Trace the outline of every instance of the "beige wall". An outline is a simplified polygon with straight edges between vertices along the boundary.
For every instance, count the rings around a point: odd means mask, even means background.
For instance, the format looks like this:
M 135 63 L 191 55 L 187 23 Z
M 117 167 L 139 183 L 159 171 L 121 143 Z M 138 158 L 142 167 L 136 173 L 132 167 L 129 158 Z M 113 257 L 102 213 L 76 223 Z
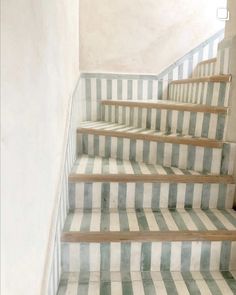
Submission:
M 121 0 L 117 1 L 105 0 L 80 0 L 81 7 L 80 24 L 80 49 L 81 71 L 88 72 L 114 72 L 137 73 L 158 73 L 172 63 L 223 27 L 225 23 L 216 19 L 216 11 L 217 7 L 225 7 L 227 1 L 223 0 L 162 0 Z
M 227 39 L 229 39 L 236 35 L 236 1 L 234 0 L 228 0 L 228 8 L 230 12 L 230 16 L 229 21 L 226 22 L 225 37 Z
M 2 294 L 9 295 L 38 295 L 40 291 L 46 254 L 53 205 L 55 200 L 62 155 L 63 140 L 68 102 L 78 77 L 79 58 L 78 29 L 78 0 L 42 0 L 38 1 L 26 0 L 2 0 L 2 123 L 2 194 L 4 198 L 2 202 L 2 237 L 3 241 L 2 256 Z

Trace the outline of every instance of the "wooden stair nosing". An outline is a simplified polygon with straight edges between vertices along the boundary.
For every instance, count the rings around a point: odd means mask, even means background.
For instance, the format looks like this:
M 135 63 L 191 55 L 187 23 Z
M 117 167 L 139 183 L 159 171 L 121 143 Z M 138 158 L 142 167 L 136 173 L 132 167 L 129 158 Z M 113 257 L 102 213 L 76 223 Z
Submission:
M 91 243 L 114 242 L 155 242 L 170 241 L 170 242 L 179 241 L 236 241 L 236 230 L 215 230 L 209 231 L 166 231 L 144 232 L 84 232 L 86 233 L 78 232 L 66 232 L 62 233 L 61 241 L 64 242 L 74 243 L 85 242 Z
M 228 83 L 226 82 L 231 82 L 232 77 L 229 73 L 228 75 L 220 75 L 208 76 L 195 78 L 191 78 L 178 80 L 174 80 L 169 83 L 171 84 L 181 84 L 192 83 L 209 82 L 223 82 Z
M 112 100 L 101 100 L 101 104 L 104 105 L 123 106 L 130 107 L 134 107 L 152 109 L 157 109 L 174 110 L 179 111 L 200 112 L 207 113 L 220 114 L 227 114 L 228 109 L 227 107 L 223 107 L 204 105 L 197 104 L 179 103 L 173 103 L 173 104 L 158 102 L 153 102 L 125 100 L 114 100 L 110 99 Z
M 104 136 L 108 136 L 122 138 L 127 138 L 135 140 L 139 139 L 140 140 L 152 141 L 157 142 L 161 142 L 179 144 L 198 146 L 202 147 L 217 148 L 222 148 L 223 146 L 223 142 L 217 140 L 205 138 L 197 138 L 189 137 L 191 138 L 179 136 L 157 135 L 149 134 L 135 133 L 120 131 L 107 130 L 90 128 L 82 127 L 81 127 L 77 129 L 77 132 L 83 134 L 90 134 Z
M 212 59 L 208 59 L 198 63 L 197 66 L 210 63 L 214 63 L 217 62 L 217 58 L 210 58 Z
M 150 183 L 156 182 L 167 183 L 171 182 L 172 183 L 218 183 L 233 184 L 234 182 L 233 176 L 229 175 L 194 175 L 190 174 L 186 175 L 173 175 L 175 174 L 170 175 L 150 174 L 137 175 L 131 174 L 81 174 L 71 173 L 69 176 L 69 181 L 74 183 L 81 182 L 89 181 L 94 182 L 122 182 L 126 183 L 131 182 L 143 182 L 147 183 L 152 182 Z

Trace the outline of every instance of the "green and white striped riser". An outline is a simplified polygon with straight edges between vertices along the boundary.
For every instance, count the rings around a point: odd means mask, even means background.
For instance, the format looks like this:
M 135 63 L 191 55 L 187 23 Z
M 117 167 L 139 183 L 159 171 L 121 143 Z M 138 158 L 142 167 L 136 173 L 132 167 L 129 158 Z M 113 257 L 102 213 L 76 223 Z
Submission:
M 62 268 L 64 272 L 95 271 L 120 271 L 124 270 L 129 271 L 220 271 L 236 270 L 236 242 L 228 241 L 196 241 L 170 242 L 166 242 L 145 242 L 101 243 L 62 243 Z
M 137 128 L 150 129 L 165 132 L 177 133 L 185 135 L 190 135 L 200 137 L 204 137 L 212 139 L 222 140 L 224 137 L 224 131 L 226 119 L 226 114 L 224 113 L 216 114 L 218 113 L 186 111 L 164 109 L 146 108 L 144 104 L 139 107 L 125 106 L 119 105 L 119 101 L 115 101 L 118 105 L 109 105 L 109 101 L 104 101 L 102 104 L 102 113 L 101 120 L 103 121 L 133 126 Z M 165 101 L 160 101 L 159 104 Z
M 200 172 L 205 172 L 217 174 L 220 174 L 222 158 L 222 148 L 214 148 L 175 143 L 163 142 L 156 142 L 152 140 L 135 139 L 119 137 L 119 135 L 109 136 L 104 136 L 103 133 L 99 134 L 99 127 L 111 131 L 112 127 L 117 133 L 120 131 L 124 131 L 128 134 L 132 135 L 139 130 L 138 129 L 122 126 L 118 129 L 116 125 L 108 124 L 105 126 L 99 123 L 95 128 L 98 134 L 94 134 L 84 127 L 90 128 L 88 127 L 93 125 L 91 123 L 84 125 L 83 132 L 79 128 L 78 141 L 81 142 L 79 150 L 79 154 L 86 154 L 90 156 L 96 156 L 108 158 L 114 158 L 120 160 L 127 160 L 152 164 L 162 165 L 166 167 L 177 167 L 183 169 L 194 170 Z M 144 134 L 163 135 L 163 133 L 153 131 L 152 133 L 147 130 L 138 133 Z M 167 140 L 173 136 L 173 134 L 167 134 L 166 136 Z M 197 139 L 196 142 L 198 144 Z
M 89 210 L 94 209 L 117 209 L 124 210 L 128 208 L 142 209 L 147 208 L 155 210 L 162 208 L 169 208 L 173 209 L 178 208 L 198 208 L 207 209 L 211 208 L 226 209 L 224 208 L 231 209 L 233 205 L 235 189 L 235 184 L 213 183 L 151 183 L 133 182 L 129 183 L 115 182 L 111 183 L 101 182 L 78 182 L 78 183 L 69 183 L 69 206 L 70 210 L 77 209 Z
M 215 106 L 223 106 L 227 107 L 228 105 L 229 96 L 230 82 L 197 82 L 193 80 L 193 82 L 189 81 L 187 84 L 186 82 L 180 83 L 181 79 L 178 83 L 172 82 L 169 85 L 169 94 L 168 96 L 170 100 L 180 102 L 184 102 L 202 104 L 210 105 Z
M 217 59 L 213 58 L 214 59 L 207 60 L 202 62 L 198 64 L 194 72 L 194 77 L 200 77 L 211 76 L 216 74 L 216 67 Z
M 221 74 L 228 74 L 229 72 L 229 64 L 230 54 L 231 40 L 223 40 L 218 46 L 217 56 L 217 60 L 215 69 L 215 73 L 216 75 Z
M 224 230 L 234 230 L 236 233 L 236 212 L 231 209 L 225 210 L 211 209 L 207 210 L 197 209 L 161 209 L 157 210 L 149 209 L 128 209 L 124 210 L 118 209 L 111 209 L 109 208 L 106 210 L 95 209 L 91 210 L 83 210 L 77 209 L 69 212 L 65 223 L 64 230 L 66 232 L 102 232 L 107 233 L 117 231 L 123 232 L 126 231 L 144 232 L 161 231 L 201 231 Z
M 91 272 L 65 273 L 62 278 L 58 295 L 118 295 L 193 295 L 197 294 L 210 295 L 234 295 L 236 291 L 236 285 L 235 280 L 236 276 L 235 272 L 165 272 L 167 271 L 159 272 L 152 271 L 150 272 L 129 272 L 126 270 L 123 272 L 112 272 L 108 274 L 107 272 Z

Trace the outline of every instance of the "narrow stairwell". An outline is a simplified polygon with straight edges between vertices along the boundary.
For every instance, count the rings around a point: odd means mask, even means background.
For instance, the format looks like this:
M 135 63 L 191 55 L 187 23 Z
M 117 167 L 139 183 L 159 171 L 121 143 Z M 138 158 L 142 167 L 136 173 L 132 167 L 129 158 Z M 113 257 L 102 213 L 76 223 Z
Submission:
M 168 101 L 116 100 L 103 98 L 101 102 L 101 121 L 84 121 L 78 129 L 78 158 L 69 177 L 69 211 L 62 235 L 62 277 L 57 295 L 151 295 L 166 294 L 170 295 L 201 294 L 227 295 L 236 294 L 236 214 L 233 208 L 235 185 L 232 175 L 233 163 L 235 156 L 235 145 L 224 140 L 225 127 L 227 123 L 228 97 L 231 75 L 215 75 L 217 58 L 199 63 L 193 78 L 170 82 Z

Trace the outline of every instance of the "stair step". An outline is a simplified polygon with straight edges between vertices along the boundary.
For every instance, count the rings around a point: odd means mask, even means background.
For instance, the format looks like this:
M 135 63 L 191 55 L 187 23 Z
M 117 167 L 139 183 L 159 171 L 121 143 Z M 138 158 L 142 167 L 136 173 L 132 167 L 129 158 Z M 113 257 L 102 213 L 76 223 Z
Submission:
M 172 81 L 169 85 L 168 90 L 168 96 L 170 100 L 180 102 L 184 102 L 200 104 L 204 104 L 214 106 L 223 106 L 228 107 L 229 91 L 230 87 L 231 75 L 221 75 L 219 76 L 212 76 L 195 78 L 179 80 Z
M 173 167 L 166 167 L 159 165 L 148 164 L 125 160 L 121 161 L 113 158 L 105 158 L 96 156 L 80 155 L 76 161 L 69 178 L 69 182 L 83 182 L 87 181 L 108 182 L 141 182 L 184 183 L 220 183 L 233 184 L 234 182 L 233 176 L 229 175 L 218 175 L 207 173 L 202 173 L 191 170 L 186 170 Z
M 134 108 L 134 107 L 151 109 L 172 110 L 180 111 L 197 112 L 209 113 L 218 114 L 227 114 L 228 107 L 218 106 L 201 105 L 190 103 L 186 103 L 176 102 L 168 100 L 118 100 L 110 99 L 108 100 L 101 100 L 101 104 L 104 105 L 121 106 L 130 107 Z
M 215 75 L 211 76 L 199 77 L 185 79 L 175 80 L 171 81 L 171 84 L 176 84 L 193 83 L 212 82 L 223 82 L 228 83 L 226 82 L 231 82 L 232 77 L 229 73 L 228 75 Z
M 129 271 L 149 271 L 153 270 L 158 271 L 225 271 L 236 270 L 236 261 L 235 257 L 236 249 L 236 242 L 228 240 L 224 241 L 190 241 L 168 241 L 140 242 L 136 241 L 132 242 L 105 242 L 101 243 L 85 242 L 62 242 L 62 270 L 65 272 L 79 272 L 80 270 L 95 271 L 121 271 L 125 269 Z
M 154 130 L 148 129 L 137 128 L 130 126 L 119 124 L 101 121 L 95 122 L 91 121 L 81 123 L 81 127 L 77 129 L 78 133 L 98 135 L 115 137 L 122 138 L 127 138 L 135 140 L 142 140 L 177 144 L 190 145 L 201 147 L 218 148 L 223 148 L 223 142 L 221 141 L 206 138 L 196 137 L 189 135 L 183 135 L 175 133 L 159 132 Z
M 201 62 L 197 65 L 195 70 L 194 73 L 194 77 L 201 77 L 213 75 L 216 73 L 216 68 L 217 58 L 213 58 Z
M 79 294 L 88 295 L 157 295 L 187 295 L 191 294 L 222 295 L 231 295 L 236 294 L 236 273 L 227 271 L 223 272 L 216 271 L 194 272 L 175 272 L 161 271 L 163 272 L 153 271 L 131 272 L 125 268 L 122 272 L 88 272 L 66 273 L 63 274 L 59 289 L 58 295 L 75 295 Z
M 109 157 L 116 158 L 120 160 L 130 160 L 139 162 L 152 163 L 163 165 L 167 167 L 173 166 L 183 169 L 189 169 L 201 172 L 208 172 L 216 174 L 220 174 L 222 163 L 222 155 L 224 144 L 223 142 L 204 138 L 200 138 L 189 136 L 183 136 L 176 134 L 172 134 L 157 132 L 152 130 L 136 128 L 129 126 L 104 122 L 84 122 L 78 130 L 78 141 L 80 145 L 79 153 L 94 156 Z
M 144 209 L 151 209 L 156 210 L 165 208 L 174 209 L 189 209 L 193 208 L 200 209 L 230 209 L 233 207 L 235 188 L 235 184 L 217 183 L 178 183 L 168 182 L 170 183 L 156 182 L 151 183 L 149 182 L 130 182 L 126 183 L 122 182 L 91 182 L 91 180 L 88 182 L 69 183 L 69 206 L 70 210 L 79 209 L 87 210 L 96 209 L 104 210 L 108 209 L 115 209 L 126 210 L 127 208 Z
M 146 209 L 108 210 L 81 210 L 77 209 L 69 213 L 64 227 L 63 242 L 69 238 L 70 243 L 74 237 L 75 241 L 92 242 L 88 238 L 92 238 L 94 242 L 98 242 L 145 241 L 145 239 L 154 241 L 161 240 L 193 240 L 208 239 L 217 238 L 218 240 L 229 239 L 236 240 L 236 212 L 233 210 L 221 210 L 213 209 L 209 210 L 193 209 L 160 209 L 158 210 Z
M 136 128 L 150 129 L 165 132 L 178 133 L 184 135 L 188 135 L 206 138 L 222 140 L 224 137 L 224 130 L 227 112 L 227 108 L 193 104 L 172 102 L 173 101 L 154 101 L 150 100 L 146 101 L 116 100 L 101 100 L 102 108 L 102 113 L 101 118 L 103 121 L 133 126 Z

